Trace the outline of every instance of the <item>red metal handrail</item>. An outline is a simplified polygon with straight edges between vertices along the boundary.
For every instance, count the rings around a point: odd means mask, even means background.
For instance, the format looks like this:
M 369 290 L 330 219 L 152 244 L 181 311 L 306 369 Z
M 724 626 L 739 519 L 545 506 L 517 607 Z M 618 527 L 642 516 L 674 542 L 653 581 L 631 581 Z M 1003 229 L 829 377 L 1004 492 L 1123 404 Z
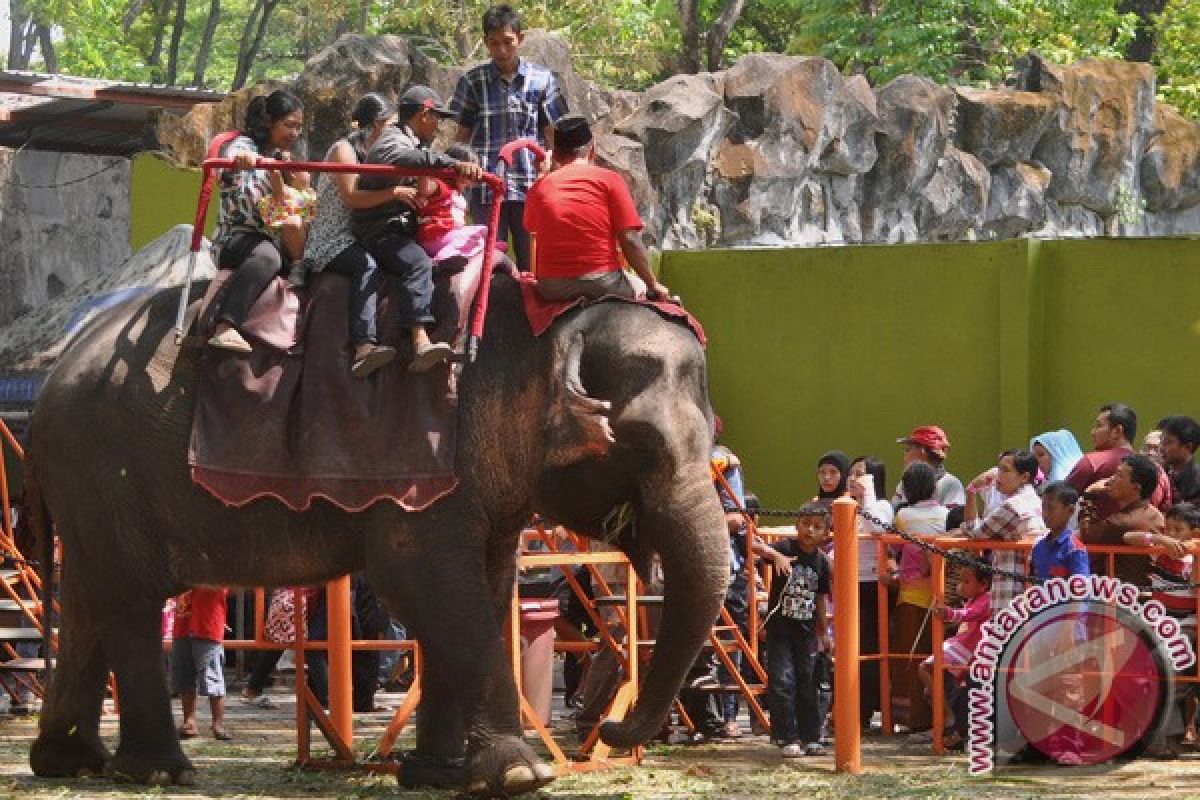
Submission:
M 472 306 L 472 322 L 466 345 L 467 361 L 474 361 L 483 332 L 491 279 L 495 264 L 495 237 L 499 222 L 500 205 L 506 185 L 504 178 L 484 172 L 480 179 L 494 191 L 492 207 L 490 213 L 480 281 Z M 203 175 L 194 222 L 187 272 L 182 288 L 176 317 L 175 336 L 177 345 L 183 338 L 183 323 L 190 294 L 190 287 L 196 260 L 203 238 L 203 233 L 216 170 L 234 168 L 234 159 L 216 158 L 214 152 L 226 139 L 215 139 L 207 157 L 202 164 Z M 268 159 L 258 159 L 253 169 L 387 175 L 398 177 L 434 177 L 453 181 L 458 173 L 449 169 L 416 169 L 374 164 L 346 164 L 329 162 L 287 161 Z

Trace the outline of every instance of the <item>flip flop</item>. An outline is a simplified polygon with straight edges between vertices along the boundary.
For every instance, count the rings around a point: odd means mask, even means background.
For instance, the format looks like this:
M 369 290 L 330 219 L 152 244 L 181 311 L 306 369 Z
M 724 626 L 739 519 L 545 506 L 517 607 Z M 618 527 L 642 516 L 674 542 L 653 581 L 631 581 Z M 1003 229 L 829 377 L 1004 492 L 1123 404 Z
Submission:
M 232 735 L 223 729 L 212 728 L 212 733 L 215 740 L 222 741 L 230 741 L 233 739 Z
M 190 739 L 195 738 L 199 735 L 197 729 L 190 727 L 180 726 L 177 732 L 180 739 Z
M 353 377 L 363 379 L 393 360 L 396 354 L 396 349 L 386 346 L 376 346 L 354 361 L 351 370 Z
M 436 366 L 449 360 L 453 353 L 453 349 L 447 343 L 434 343 L 416 352 L 413 359 L 408 368 L 408 372 L 419 373 L 424 373 Z

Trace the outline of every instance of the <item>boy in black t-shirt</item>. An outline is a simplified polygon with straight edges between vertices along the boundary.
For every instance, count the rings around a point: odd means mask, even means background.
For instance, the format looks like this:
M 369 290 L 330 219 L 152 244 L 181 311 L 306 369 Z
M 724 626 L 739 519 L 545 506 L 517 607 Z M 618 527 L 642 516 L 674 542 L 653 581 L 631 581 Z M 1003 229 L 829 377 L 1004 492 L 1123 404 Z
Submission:
M 829 534 L 829 511 L 825 505 L 810 503 L 802 508 L 796 524 L 797 539 L 776 542 L 766 554 L 777 572 L 772 583 L 766 624 L 768 685 L 767 692 L 773 742 L 781 747 L 784 758 L 825 754 L 819 741 L 821 724 L 814 670 L 818 650 L 830 651 L 825 594 L 830 592 L 830 568 L 828 560 L 819 548 Z

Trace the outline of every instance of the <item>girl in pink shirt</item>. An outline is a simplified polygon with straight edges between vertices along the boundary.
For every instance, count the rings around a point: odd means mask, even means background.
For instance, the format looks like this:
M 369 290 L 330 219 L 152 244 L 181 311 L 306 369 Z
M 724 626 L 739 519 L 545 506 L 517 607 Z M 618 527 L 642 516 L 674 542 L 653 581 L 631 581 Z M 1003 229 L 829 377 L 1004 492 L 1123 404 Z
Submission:
M 961 570 L 958 591 L 965 601 L 961 608 L 953 609 L 936 603 L 933 609 L 943 620 L 960 625 L 957 633 L 943 642 L 943 667 L 955 681 L 962 681 L 973 658 L 974 651 L 982 636 L 982 625 L 990 619 L 991 609 L 990 594 L 991 576 L 983 567 L 972 565 Z M 932 691 L 934 657 L 930 656 L 919 665 L 919 677 L 927 695 Z

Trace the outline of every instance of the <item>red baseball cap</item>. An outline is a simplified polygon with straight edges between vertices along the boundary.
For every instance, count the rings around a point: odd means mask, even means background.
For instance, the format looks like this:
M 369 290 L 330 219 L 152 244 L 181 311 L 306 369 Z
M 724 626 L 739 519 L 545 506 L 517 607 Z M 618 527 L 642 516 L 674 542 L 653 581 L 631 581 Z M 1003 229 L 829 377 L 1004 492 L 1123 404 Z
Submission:
M 945 452 L 950 446 L 948 438 L 943 430 L 937 426 L 918 426 L 908 436 L 897 439 L 897 443 L 906 444 L 914 444 L 927 448 L 938 456 L 944 458 Z

